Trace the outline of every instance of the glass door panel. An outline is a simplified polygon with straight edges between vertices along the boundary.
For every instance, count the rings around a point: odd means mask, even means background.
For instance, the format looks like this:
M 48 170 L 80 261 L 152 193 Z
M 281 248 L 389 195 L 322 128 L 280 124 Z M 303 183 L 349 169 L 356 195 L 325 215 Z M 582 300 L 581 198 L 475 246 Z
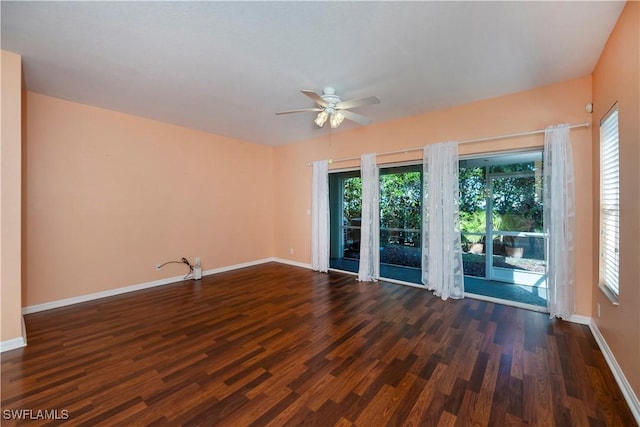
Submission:
M 460 212 L 461 241 L 463 253 L 463 267 L 465 275 L 485 278 L 486 274 L 486 265 L 485 254 L 487 214 L 486 208 L 487 204 L 486 198 L 487 194 L 486 185 L 486 167 L 468 167 L 461 166 L 459 170 Z
M 489 175 L 491 216 L 490 239 L 491 253 L 489 269 L 491 279 L 532 286 L 540 286 L 546 268 L 544 252 L 545 248 L 543 230 L 543 212 L 540 176 L 533 171 L 520 171 L 518 172 L 505 172 Z
M 346 271 L 357 272 L 359 265 L 360 237 L 361 232 L 362 190 L 361 179 L 358 171 L 329 173 L 330 237 L 330 267 Z
M 417 165 L 380 168 L 380 276 L 409 282 L 420 283 L 421 253 L 421 210 L 422 188 L 422 165 Z

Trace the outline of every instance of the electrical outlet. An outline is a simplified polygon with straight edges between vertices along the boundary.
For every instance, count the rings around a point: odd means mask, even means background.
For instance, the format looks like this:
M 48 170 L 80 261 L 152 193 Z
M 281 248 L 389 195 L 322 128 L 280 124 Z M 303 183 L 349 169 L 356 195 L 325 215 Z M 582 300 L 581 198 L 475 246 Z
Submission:
M 600 303 L 597 303 L 597 315 L 599 319 L 601 316 L 601 308 Z
M 295 249 L 291 248 L 290 247 L 289 252 L 292 256 L 294 254 L 294 250 Z
M 159 271 L 161 268 L 161 264 L 156 264 L 155 269 L 157 271 Z

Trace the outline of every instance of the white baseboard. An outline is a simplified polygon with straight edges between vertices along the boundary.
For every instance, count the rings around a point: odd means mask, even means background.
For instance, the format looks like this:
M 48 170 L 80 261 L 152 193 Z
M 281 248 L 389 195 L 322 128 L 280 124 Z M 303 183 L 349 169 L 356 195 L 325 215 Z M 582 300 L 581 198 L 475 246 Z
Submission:
M 617 383 L 621 390 L 626 401 L 629 406 L 634 417 L 639 426 L 640 424 L 640 401 L 625 376 L 621 368 L 617 362 L 612 352 L 598 328 L 595 322 L 592 319 L 588 324 L 591 331 Z
M 21 328 L 22 336 L 12 339 L 0 342 L 0 353 L 11 350 L 24 347 L 27 345 L 26 332 L 26 327 L 23 316 L 21 316 Z
M 17 338 L 16 338 L 0 342 L 0 352 L 4 352 L 7 351 L 12 350 L 26 346 L 26 342 L 24 338 L 23 337 L 19 337 Z
M 312 268 L 311 264 L 304 263 L 296 261 L 284 259 L 282 258 L 273 258 L 270 260 L 276 262 L 280 263 L 299 267 L 308 269 L 312 269 Z
M 265 258 L 263 259 L 241 263 L 229 266 L 226 266 L 214 269 L 203 271 L 203 276 L 215 274 L 223 272 L 235 270 L 262 264 L 275 261 L 275 258 Z M 182 278 L 179 280 L 183 280 Z
M 580 315 L 579 315 L 573 314 L 575 315 L 571 315 L 568 321 L 574 323 L 585 325 L 589 326 L 592 322 L 592 321 L 591 317 Z
M 183 275 L 138 284 L 80 296 L 24 307 L 22 309 L 22 314 L 29 314 L 94 300 L 136 291 L 154 287 L 161 286 L 178 282 L 185 280 Z M 244 268 L 265 263 L 274 261 L 273 257 L 264 259 L 257 260 L 219 268 L 203 271 L 203 276 Z

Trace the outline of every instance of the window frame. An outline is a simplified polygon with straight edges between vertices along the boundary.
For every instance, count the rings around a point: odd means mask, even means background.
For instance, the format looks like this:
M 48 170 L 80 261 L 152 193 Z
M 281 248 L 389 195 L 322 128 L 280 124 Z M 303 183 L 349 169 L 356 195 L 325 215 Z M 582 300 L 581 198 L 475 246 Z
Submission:
M 618 304 L 620 293 L 619 270 L 620 252 L 619 248 L 620 228 L 620 175 L 619 112 L 617 101 L 607 112 L 600 121 L 599 156 L 599 243 L 598 254 L 599 258 L 598 283 L 601 289 L 614 305 Z

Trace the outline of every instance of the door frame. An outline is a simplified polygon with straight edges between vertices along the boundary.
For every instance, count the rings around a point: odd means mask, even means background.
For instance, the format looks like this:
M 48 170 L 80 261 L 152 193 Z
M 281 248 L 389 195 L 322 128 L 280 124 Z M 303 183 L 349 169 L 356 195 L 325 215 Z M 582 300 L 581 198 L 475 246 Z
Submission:
M 485 171 L 485 222 L 486 226 L 484 235 L 485 243 L 485 280 L 504 282 L 510 284 L 542 287 L 546 287 L 546 273 L 539 273 L 493 266 L 493 240 L 496 235 L 518 237 L 543 237 L 545 249 L 547 237 L 544 233 L 506 231 L 494 230 L 493 214 L 493 180 L 508 177 L 536 177 L 536 171 L 502 172 L 490 172 L 491 165 L 482 165 Z M 538 149 L 514 150 L 492 153 L 487 153 L 467 156 L 463 156 L 460 160 L 469 160 L 486 159 L 499 156 L 507 157 L 513 155 L 531 153 L 542 153 L 542 148 Z M 514 160 L 513 164 L 520 163 Z

